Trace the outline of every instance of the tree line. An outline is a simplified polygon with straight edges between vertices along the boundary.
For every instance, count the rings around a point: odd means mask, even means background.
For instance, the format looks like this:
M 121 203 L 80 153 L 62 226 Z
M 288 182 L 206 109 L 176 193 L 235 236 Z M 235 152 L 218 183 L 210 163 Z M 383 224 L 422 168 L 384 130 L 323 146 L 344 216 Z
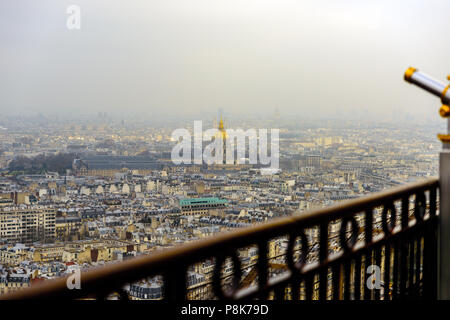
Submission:
M 40 154 L 33 157 L 21 156 L 17 156 L 10 162 L 8 166 L 8 170 L 12 172 L 23 172 L 29 174 L 34 174 L 48 172 L 57 172 L 60 174 L 65 174 L 67 169 L 71 169 L 73 161 L 77 156 L 73 153 L 59 153 L 50 155 Z

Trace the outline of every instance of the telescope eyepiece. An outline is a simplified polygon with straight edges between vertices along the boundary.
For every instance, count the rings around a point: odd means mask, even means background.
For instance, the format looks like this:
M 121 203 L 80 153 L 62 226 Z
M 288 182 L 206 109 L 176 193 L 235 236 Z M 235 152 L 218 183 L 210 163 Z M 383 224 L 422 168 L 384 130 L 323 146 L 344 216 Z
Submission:
M 408 68 L 405 72 L 404 76 L 404 80 L 410 83 L 411 83 L 411 78 L 413 74 L 417 71 L 417 69 L 413 67 Z

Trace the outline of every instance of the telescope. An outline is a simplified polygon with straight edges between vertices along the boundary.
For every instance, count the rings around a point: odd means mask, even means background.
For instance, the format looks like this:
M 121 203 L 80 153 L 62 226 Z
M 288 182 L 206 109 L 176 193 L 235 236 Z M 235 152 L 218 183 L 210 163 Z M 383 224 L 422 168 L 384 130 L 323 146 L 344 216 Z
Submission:
M 439 110 L 440 116 L 444 118 L 449 118 L 448 125 L 448 130 L 450 133 L 450 94 L 449 85 L 436 80 L 429 76 L 419 71 L 415 68 L 411 67 L 406 70 L 404 76 L 404 80 L 419 87 L 440 98 L 442 105 Z M 438 138 L 444 143 L 444 148 L 450 148 L 450 134 L 438 134 Z M 447 78 L 450 82 L 450 74 Z

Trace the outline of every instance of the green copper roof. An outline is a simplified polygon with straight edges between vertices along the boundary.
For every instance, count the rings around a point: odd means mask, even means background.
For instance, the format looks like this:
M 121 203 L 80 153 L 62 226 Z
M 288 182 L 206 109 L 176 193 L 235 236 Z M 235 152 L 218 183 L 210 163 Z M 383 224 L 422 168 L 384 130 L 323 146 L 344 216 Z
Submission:
M 181 199 L 180 201 L 180 205 L 183 206 L 190 205 L 209 204 L 223 204 L 227 203 L 227 200 L 223 199 L 220 199 L 216 197 L 210 197 L 206 198 L 195 198 Z

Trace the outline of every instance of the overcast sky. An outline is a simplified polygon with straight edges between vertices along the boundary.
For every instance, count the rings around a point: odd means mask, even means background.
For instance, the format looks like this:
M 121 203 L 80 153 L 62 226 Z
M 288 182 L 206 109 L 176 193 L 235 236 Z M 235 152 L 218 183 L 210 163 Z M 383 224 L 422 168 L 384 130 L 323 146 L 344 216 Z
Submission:
M 277 106 L 281 114 L 295 113 L 344 114 L 350 112 L 367 112 L 390 115 L 395 114 L 427 115 L 438 118 L 439 100 L 404 82 L 402 76 L 410 64 L 444 81 L 450 70 L 450 44 L 448 40 L 450 1 L 416 0 L 401 1 L 385 0 L 368 1 L 232 0 L 71 0 L 1 0 L 0 5 L 0 111 L 7 114 L 66 112 L 76 113 L 103 112 L 167 113 L 176 115 L 220 108 L 233 113 L 272 112 Z M 71 3 L 81 7 L 81 30 L 68 30 L 66 9 Z

